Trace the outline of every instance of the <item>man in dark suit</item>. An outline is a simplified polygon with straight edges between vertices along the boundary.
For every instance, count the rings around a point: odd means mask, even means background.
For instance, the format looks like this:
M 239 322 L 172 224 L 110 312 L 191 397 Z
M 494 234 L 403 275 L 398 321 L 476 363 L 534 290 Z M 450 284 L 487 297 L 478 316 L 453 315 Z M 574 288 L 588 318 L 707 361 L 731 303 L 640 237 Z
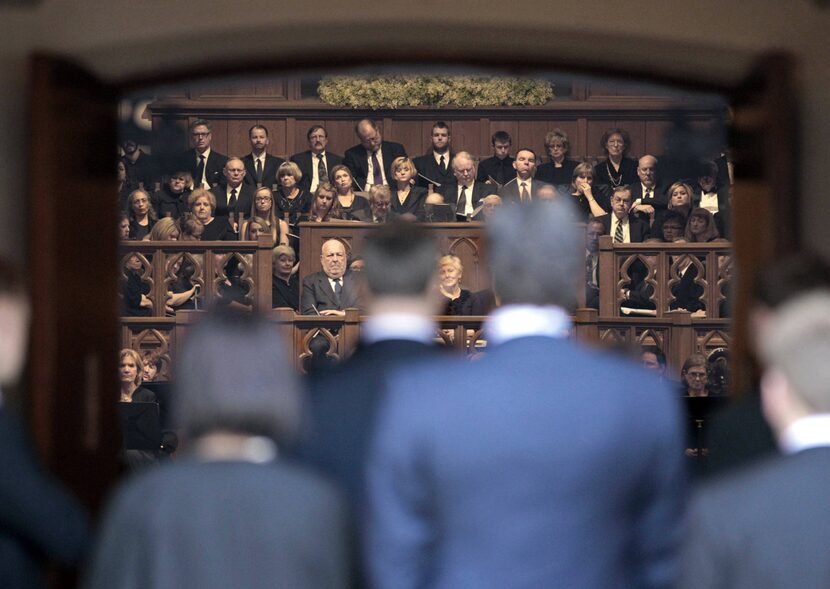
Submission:
M 448 181 L 440 188 L 439 192 L 444 199 L 444 203 L 456 206 L 456 219 L 462 221 L 467 221 L 472 219 L 483 220 L 483 215 L 480 209 L 483 197 L 496 192 L 495 186 L 482 182 L 476 181 L 476 167 L 473 158 L 468 152 L 463 151 L 456 154 L 453 158 L 451 168 L 454 177 L 452 181 Z
M 209 121 L 202 119 L 197 119 L 190 126 L 189 130 L 192 149 L 188 150 L 181 156 L 180 165 L 175 169 L 190 171 L 193 179 L 194 188 L 202 187 L 208 189 L 223 182 L 223 169 L 227 160 L 226 156 L 211 149 L 212 134 Z
M 498 189 L 514 177 L 515 171 L 513 167 L 514 159 L 509 154 L 512 143 L 511 135 L 504 131 L 498 131 L 491 136 L 491 144 L 493 148 L 494 155 L 479 162 L 478 170 L 477 181 L 487 183 L 493 185 Z
M 345 247 L 342 241 L 335 239 L 331 239 L 323 243 L 321 257 L 322 271 L 311 274 L 303 279 L 301 299 L 301 314 L 316 314 L 327 316 L 343 316 L 347 308 L 361 308 L 360 286 L 355 276 L 347 272 L 347 260 Z
M 767 459 L 703 487 L 693 502 L 688 519 L 689 527 L 683 552 L 681 588 L 710 589 L 759 589 L 789 587 L 830 587 L 830 505 L 827 500 L 827 490 L 830 485 L 830 372 L 827 361 L 830 350 L 830 291 L 818 290 L 796 297 L 778 310 L 759 335 L 759 346 L 766 366 L 761 385 L 761 402 L 764 413 L 774 432 L 783 455 Z
M 596 219 L 590 219 L 586 224 L 586 228 L 585 241 L 586 245 L 585 254 L 585 261 L 586 307 L 599 310 L 599 279 L 600 275 L 599 266 L 599 237 L 605 234 L 604 224 Z
M 279 167 L 285 160 L 267 153 L 267 148 L 269 144 L 269 137 L 267 127 L 260 125 L 254 125 L 249 130 L 249 138 L 252 148 L 252 152 L 242 158 L 246 171 L 244 182 L 247 186 L 256 187 L 264 186 L 273 189 L 274 185 L 278 184 L 277 171 Z
M 451 141 L 451 135 L 448 125 L 443 121 L 438 121 L 433 125 L 431 133 L 431 150 L 424 155 L 414 158 L 413 162 L 418 170 L 417 185 L 426 188 L 433 187 L 431 191 L 440 192 L 444 185 L 453 181 L 453 173 L 451 167 L 451 163 L 454 156 L 450 149 Z
M 223 174 L 225 181 L 222 185 L 215 186 L 211 191 L 215 196 L 217 204 L 215 214 L 217 216 L 226 216 L 230 214 L 243 214 L 246 218 L 250 217 L 253 202 L 254 188 L 242 182 L 246 176 L 246 170 L 243 162 L 240 158 L 230 157 L 223 168 Z
M 0 498 L 0 588 L 19 589 L 46 586 L 42 568 L 45 561 L 54 560 L 66 565 L 76 564 L 84 557 L 89 539 L 86 517 L 78 502 L 65 491 L 39 466 L 19 420 L 3 407 L 5 400 L 0 392 Z M 0 257 L 0 324 L 2 328 L 2 345 L 0 349 L 0 386 L 8 386 L 17 381 L 23 366 L 27 341 L 29 309 L 20 274 L 9 262 Z
M 694 194 L 692 200 L 693 207 L 700 207 L 708 210 L 713 213 L 720 236 L 727 236 L 729 227 L 727 222 L 730 206 L 729 185 L 717 185 L 719 166 L 713 161 L 705 161 L 701 163 Z
M 122 144 L 124 155 L 122 158 L 128 176 L 136 187 L 143 187 L 146 191 L 151 192 L 155 190 L 156 184 L 160 179 L 157 163 L 153 157 L 147 154 L 140 149 L 135 140 L 129 139 Z
M 624 185 L 614 189 L 611 199 L 612 213 L 596 217 L 597 220 L 603 223 L 605 234 L 610 235 L 615 243 L 640 243 L 649 237 L 649 227 L 648 223 L 630 213 L 632 201 L 631 189 Z
M 644 155 L 638 161 L 637 173 L 639 181 L 634 183 L 629 186 L 632 196 L 632 205 L 631 212 L 650 224 L 654 219 L 656 212 L 666 209 L 668 202 L 665 195 L 666 187 L 659 184 L 657 180 L 658 159 L 651 155 Z
M 345 491 L 356 517 L 364 506 L 365 463 L 378 409 L 384 397 L 386 376 L 396 368 L 412 365 L 417 359 L 437 353 L 439 349 L 433 342 L 437 329 L 432 318 L 438 311 L 437 298 L 430 297 L 438 254 L 436 243 L 423 228 L 405 222 L 390 222 L 365 241 L 363 252 L 367 287 L 371 297 L 367 320 L 362 325 L 360 343 L 353 355 L 341 366 L 310 382 L 308 400 L 308 426 L 299 450 L 300 456 L 332 479 Z
M 356 124 L 355 131 L 361 143 L 346 150 L 343 162 L 350 170 L 359 190 L 368 190 L 369 185 L 385 184 L 390 185 L 394 180 L 391 171 L 391 163 L 398 157 L 406 157 L 406 151 L 401 144 L 389 141 L 384 141 L 381 134 L 374 121 L 367 119 L 363 119 Z
M 671 587 L 675 576 L 676 546 L 680 535 L 685 483 L 679 399 L 673 390 L 627 360 L 576 344 L 568 338 L 576 277 L 584 266 L 584 241 L 568 201 L 559 200 L 504 208 L 488 222 L 489 256 L 495 286 L 503 305 L 491 314 L 485 326 L 488 344 L 486 360 L 473 365 L 462 359 L 432 362 L 393 376 L 378 420 L 367 470 L 367 552 L 372 580 L 377 587 L 578 587 L 583 589 Z
M 320 125 L 314 125 L 308 130 L 307 135 L 309 150 L 292 155 L 289 159 L 298 165 L 302 173 L 302 179 L 299 184 L 302 189 L 308 192 L 313 193 L 321 182 L 330 182 L 329 175 L 332 168 L 343 163 L 343 157 L 326 151 L 328 140 L 326 129 Z
M 527 204 L 535 200 L 538 191 L 545 183 L 534 178 L 536 167 L 537 157 L 534 151 L 528 148 L 520 148 L 517 153 L 513 166 L 516 175 L 499 189 L 498 194 L 503 200 L 505 204 L 516 204 L 520 203 Z

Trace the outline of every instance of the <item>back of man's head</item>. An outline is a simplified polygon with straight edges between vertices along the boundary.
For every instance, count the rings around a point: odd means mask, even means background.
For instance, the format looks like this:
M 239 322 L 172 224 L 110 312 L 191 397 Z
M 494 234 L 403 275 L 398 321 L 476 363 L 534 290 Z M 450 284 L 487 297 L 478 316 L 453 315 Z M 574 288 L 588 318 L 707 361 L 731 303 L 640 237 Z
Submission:
M 535 202 L 525 206 L 503 207 L 488 223 L 488 253 L 496 290 L 500 294 L 503 304 L 557 305 L 569 309 L 574 305 L 576 288 L 580 270 L 584 263 L 584 236 L 576 225 L 576 218 L 571 203 L 561 198 L 553 201 Z
M 373 296 L 417 296 L 426 293 L 434 279 L 438 252 L 436 241 L 422 227 L 401 221 L 394 221 L 384 225 L 367 237 L 362 254 L 365 261 L 365 274 L 369 290 Z
M 793 298 L 778 309 L 761 334 L 762 339 L 759 344 L 762 356 L 768 369 L 779 372 L 786 380 L 790 389 L 807 407 L 810 413 L 830 413 L 830 316 L 830 290 L 821 288 Z

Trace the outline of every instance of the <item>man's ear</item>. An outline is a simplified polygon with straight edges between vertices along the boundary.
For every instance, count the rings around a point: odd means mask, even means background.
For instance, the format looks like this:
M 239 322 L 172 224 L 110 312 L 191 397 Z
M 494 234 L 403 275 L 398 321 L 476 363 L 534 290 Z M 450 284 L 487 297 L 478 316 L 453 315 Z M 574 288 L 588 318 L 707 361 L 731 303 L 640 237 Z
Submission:
M 764 416 L 770 425 L 778 434 L 797 418 L 799 412 L 797 400 L 785 376 L 781 371 L 774 368 L 769 368 L 764 373 L 760 382 L 762 408 Z

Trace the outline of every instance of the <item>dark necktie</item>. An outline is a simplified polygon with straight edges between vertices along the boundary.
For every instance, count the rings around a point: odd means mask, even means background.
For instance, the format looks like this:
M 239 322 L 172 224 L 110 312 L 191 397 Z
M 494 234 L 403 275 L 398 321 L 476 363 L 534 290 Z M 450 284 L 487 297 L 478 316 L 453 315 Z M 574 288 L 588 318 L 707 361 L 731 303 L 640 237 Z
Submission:
M 341 305 L 342 281 L 341 277 L 333 280 L 334 284 L 334 289 L 335 301 L 338 307 L 342 306 Z
M 651 199 L 652 197 L 652 191 L 649 187 L 649 189 L 647 189 L 644 199 L 647 200 Z
M 447 170 L 445 156 L 441 155 L 439 159 L 439 163 L 442 174 L 447 172 Z
M 456 211 L 457 215 L 466 216 L 466 206 L 467 202 L 466 191 L 466 186 L 462 185 L 460 194 L 458 200 L 457 207 Z
M 382 171 L 379 162 L 377 155 L 377 152 L 373 151 L 371 157 L 373 168 L 373 185 L 382 185 L 383 183 Z
M 322 153 L 316 156 L 318 160 L 317 164 L 318 174 L 318 183 L 322 183 L 327 181 L 327 172 L 325 163 L 323 157 Z
M 622 220 L 618 220 L 615 232 L 614 239 L 614 243 L 623 243 L 624 239 L 623 223 Z
M 228 205 L 230 209 L 234 209 L 237 201 L 237 190 L 236 188 L 232 188 L 229 201 L 229 205 Z
M 527 190 L 527 184 L 524 182 L 521 183 L 520 200 L 522 202 L 526 202 L 530 200 L 530 196 Z
M 261 186 L 263 179 L 263 174 L 262 159 L 256 159 L 256 180 L 257 186 Z
M 196 171 L 196 183 L 197 187 L 203 187 L 204 183 L 205 158 L 204 155 L 200 155 L 199 160 Z

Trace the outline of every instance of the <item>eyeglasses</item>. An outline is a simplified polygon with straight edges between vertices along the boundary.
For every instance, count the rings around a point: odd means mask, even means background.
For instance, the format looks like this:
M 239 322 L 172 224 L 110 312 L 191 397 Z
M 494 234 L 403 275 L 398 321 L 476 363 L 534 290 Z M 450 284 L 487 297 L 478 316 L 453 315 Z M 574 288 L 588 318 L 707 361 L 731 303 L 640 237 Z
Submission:
M 192 135 L 191 136 L 199 138 L 208 136 L 212 133 L 208 132 L 194 132 L 190 134 Z
M 255 197 L 255 201 L 258 202 L 269 202 L 271 201 L 271 197 Z
M 688 372 L 687 371 L 686 376 L 690 378 L 701 379 L 705 379 L 707 375 L 705 372 Z

